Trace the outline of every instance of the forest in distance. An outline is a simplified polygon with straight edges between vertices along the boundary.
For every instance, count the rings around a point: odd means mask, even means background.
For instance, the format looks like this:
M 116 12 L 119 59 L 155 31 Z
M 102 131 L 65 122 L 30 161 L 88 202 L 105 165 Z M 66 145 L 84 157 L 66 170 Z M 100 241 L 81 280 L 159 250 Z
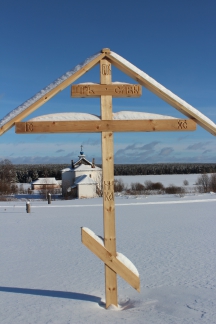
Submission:
M 216 163 L 177 163 L 173 164 L 165 163 L 160 164 L 114 164 L 114 175 L 118 176 L 129 175 L 147 175 L 182 174 L 197 174 L 212 173 L 216 173 Z M 58 180 L 61 180 L 61 170 L 70 166 L 67 164 L 14 164 L 16 175 L 16 182 L 23 183 L 29 183 L 39 178 L 44 177 L 54 177 Z M 102 167 L 99 163 L 97 166 Z

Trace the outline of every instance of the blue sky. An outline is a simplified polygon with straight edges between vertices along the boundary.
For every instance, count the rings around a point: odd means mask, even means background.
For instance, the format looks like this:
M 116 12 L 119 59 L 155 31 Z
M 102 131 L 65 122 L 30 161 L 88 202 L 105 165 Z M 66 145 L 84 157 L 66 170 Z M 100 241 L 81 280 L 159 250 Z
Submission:
M 47 0 L 29 1 L 2 0 L 0 4 L 1 57 L 0 64 L 0 119 L 47 85 L 85 59 L 104 48 L 108 47 L 138 67 L 212 120 L 216 121 L 216 0 L 187 0 L 115 1 L 104 2 L 100 1 Z M 198 126 L 196 132 L 156 133 L 116 133 L 114 138 L 115 156 L 115 163 L 210 162 L 216 162 L 216 138 Z M 87 158 L 96 157 L 96 162 L 101 163 L 101 142 L 99 134 L 85 134 L 17 135 L 13 128 L 0 137 L 0 159 L 8 158 L 14 163 L 69 163 L 71 159 L 76 159 L 82 143 Z M 86 112 L 100 114 L 100 99 L 76 99 L 70 97 L 70 86 L 28 117 L 57 112 Z M 184 116 L 143 87 L 142 98 L 113 99 L 113 111 L 128 110 L 156 113 L 178 117 Z M 99 82 L 99 68 L 95 67 L 76 82 Z M 135 82 L 113 67 L 113 81 Z

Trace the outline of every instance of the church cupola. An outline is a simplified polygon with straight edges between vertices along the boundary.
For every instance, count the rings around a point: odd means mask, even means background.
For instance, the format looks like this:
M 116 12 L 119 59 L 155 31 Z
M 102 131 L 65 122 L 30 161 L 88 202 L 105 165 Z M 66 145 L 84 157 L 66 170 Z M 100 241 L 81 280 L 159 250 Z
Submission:
M 83 145 L 81 145 L 81 148 L 80 155 L 78 156 L 81 160 L 81 158 L 85 157 L 83 149 Z

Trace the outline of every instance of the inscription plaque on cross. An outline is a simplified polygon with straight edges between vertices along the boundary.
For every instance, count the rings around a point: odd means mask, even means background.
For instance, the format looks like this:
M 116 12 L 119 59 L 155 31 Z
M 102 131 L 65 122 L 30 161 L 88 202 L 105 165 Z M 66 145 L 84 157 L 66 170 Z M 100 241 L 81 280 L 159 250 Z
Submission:
M 190 119 L 158 119 L 136 120 L 112 120 L 112 97 L 139 97 L 142 91 L 141 86 L 136 84 L 112 83 L 112 74 L 111 64 L 107 58 L 100 59 L 100 84 L 82 84 L 72 85 L 71 92 L 72 97 L 80 98 L 91 97 L 101 97 L 101 120 L 88 120 L 46 121 L 38 121 L 16 122 L 16 133 L 20 134 L 39 133 L 67 133 L 71 132 L 75 133 L 80 132 L 84 133 L 93 132 L 101 132 L 102 151 L 103 201 L 104 246 L 99 243 L 89 232 L 84 226 L 81 231 L 83 244 L 87 247 L 105 263 L 105 280 L 106 308 L 112 304 L 117 306 L 117 273 L 139 292 L 140 290 L 140 280 L 138 275 L 130 270 L 125 264 L 119 261 L 117 257 L 116 246 L 115 213 L 114 188 L 114 165 L 113 132 L 127 132 L 172 131 L 190 131 L 196 129 L 196 123 Z M 101 53 L 110 53 L 110 49 L 104 49 Z

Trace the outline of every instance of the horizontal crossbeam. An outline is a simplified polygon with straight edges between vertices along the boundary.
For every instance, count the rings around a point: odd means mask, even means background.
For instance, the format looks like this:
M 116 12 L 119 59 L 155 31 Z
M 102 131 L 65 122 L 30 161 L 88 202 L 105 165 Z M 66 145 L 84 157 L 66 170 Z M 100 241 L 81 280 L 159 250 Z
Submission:
M 115 132 L 149 132 L 172 131 L 192 131 L 196 130 L 196 124 L 193 120 L 189 119 L 165 119 L 157 120 L 159 119 L 151 120 L 102 120 L 80 121 L 37 121 L 19 122 L 15 123 L 16 130 L 15 130 L 17 134 L 42 133 L 93 133 L 110 131 Z
M 128 268 L 113 255 L 103 246 L 90 235 L 86 232 L 84 228 L 81 228 L 82 242 L 87 248 L 88 248 L 98 257 L 110 268 L 114 271 L 133 287 L 135 289 L 140 292 L 140 278 L 133 272 Z
M 142 94 L 142 86 L 138 84 L 123 84 L 118 83 L 114 84 L 88 84 L 72 85 L 71 90 L 71 96 L 76 98 L 95 97 L 99 97 L 103 95 L 110 95 L 113 97 L 140 97 Z

